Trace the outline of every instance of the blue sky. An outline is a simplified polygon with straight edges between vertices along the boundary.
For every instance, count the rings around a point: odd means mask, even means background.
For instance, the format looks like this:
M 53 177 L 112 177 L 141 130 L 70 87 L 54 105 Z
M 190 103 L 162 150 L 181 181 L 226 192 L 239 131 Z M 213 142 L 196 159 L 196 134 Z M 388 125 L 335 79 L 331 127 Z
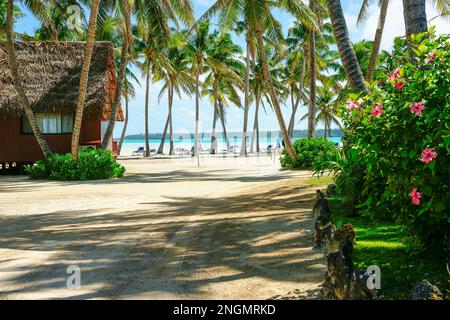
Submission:
M 376 5 L 371 5 L 369 17 L 363 26 L 356 26 L 356 20 L 362 0 L 343 0 L 342 5 L 351 37 L 354 42 L 364 39 L 372 40 L 377 26 L 378 12 Z M 195 100 L 184 95 L 181 99 L 175 97 L 173 109 L 174 113 L 173 123 L 175 132 L 194 132 Z M 404 26 L 402 0 L 391 0 L 381 48 L 389 51 L 393 38 L 404 34 Z M 150 132 L 162 132 L 167 115 L 167 100 L 165 96 L 158 103 L 158 94 L 162 84 L 156 83 L 151 85 L 150 94 L 150 105 L 149 118 Z M 144 132 L 144 120 L 145 82 L 143 78 L 140 86 L 136 84 L 137 95 L 130 103 L 130 117 L 127 134 L 136 134 Z M 243 110 L 231 105 L 227 109 L 227 131 L 241 131 L 243 123 Z M 207 98 L 201 100 L 200 109 L 201 129 L 205 132 L 211 131 L 213 114 L 213 107 Z M 278 124 L 274 112 L 268 109 L 266 113 L 260 112 L 259 126 L 261 130 L 278 130 Z M 30 34 L 38 27 L 38 23 L 25 9 L 26 17 L 20 19 L 15 25 L 15 29 L 20 32 L 26 32 Z M 196 16 L 200 17 L 215 0 L 193 0 Z M 278 11 L 274 14 L 282 23 L 285 33 L 295 20 L 291 15 Z M 450 32 L 450 23 L 441 19 L 434 19 L 432 24 L 437 26 L 437 32 Z M 427 4 L 427 15 L 429 19 L 437 15 L 435 9 Z M 283 106 L 284 120 L 288 121 L 291 113 L 289 106 Z M 249 128 L 253 128 L 254 106 L 251 106 L 249 117 Z M 116 124 L 115 136 L 119 136 L 122 128 L 122 123 Z M 306 129 L 306 122 L 300 122 L 296 124 L 296 129 Z M 306 113 L 306 107 L 302 107 L 298 112 L 297 119 Z M 243 47 L 244 40 L 235 36 L 235 41 Z M 140 73 L 136 71 L 140 78 Z M 321 123 L 318 128 L 322 128 Z

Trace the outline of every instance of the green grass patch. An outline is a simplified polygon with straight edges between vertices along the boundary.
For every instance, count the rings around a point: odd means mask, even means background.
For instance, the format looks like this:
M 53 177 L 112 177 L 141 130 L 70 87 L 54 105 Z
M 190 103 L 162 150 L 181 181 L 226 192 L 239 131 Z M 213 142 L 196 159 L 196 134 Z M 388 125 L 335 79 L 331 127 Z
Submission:
M 385 299 L 409 299 L 412 290 L 415 284 L 425 279 L 438 286 L 446 298 L 450 300 L 450 291 L 449 276 L 446 268 L 445 257 L 440 261 L 433 260 L 421 253 L 416 253 L 413 249 L 414 239 L 406 234 L 403 227 L 390 222 L 372 222 L 366 217 L 346 217 L 337 215 L 331 218 L 337 227 L 345 223 L 350 223 L 354 226 L 356 233 L 356 241 L 353 258 L 354 268 L 366 269 L 369 265 L 378 265 L 381 270 L 381 296 Z

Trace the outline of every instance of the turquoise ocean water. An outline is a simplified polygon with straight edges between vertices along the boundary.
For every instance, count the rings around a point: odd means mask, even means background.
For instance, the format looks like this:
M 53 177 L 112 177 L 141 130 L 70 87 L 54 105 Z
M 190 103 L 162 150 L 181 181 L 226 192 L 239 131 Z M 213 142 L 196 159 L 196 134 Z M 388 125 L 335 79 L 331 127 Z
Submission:
M 136 150 L 140 147 L 145 147 L 145 140 L 125 140 L 122 148 L 121 155 L 127 156 L 132 154 L 132 152 Z M 268 145 L 276 146 L 278 142 L 281 145 L 281 138 L 277 137 L 270 137 L 266 138 L 259 138 L 260 149 L 266 149 Z M 181 149 L 190 150 L 194 143 L 194 139 L 174 139 L 174 147 Z M 158 149 L 162 139 L 149 139 L 150 149 Z M 241 138 L 233 137 L 229 139 L 230 145 L 240 149 Z M 200 140 L 200 143 L 203 149 L 209 149 L 211 145 L 211 141 L 210 138 L 205 138 Z M 217 138 L 218 149 L 222 150 L 226 149 L 226 144 L 225 140 L 221 137 Z M 166 139 L 164 147 L 164 152 L 168 154 L 169 148 L 169 141 L 170 140 Z M 341 144 L 341 137 L 330 137 L 329 140 Z M 250 139 L 246 142 L 250 145 Z

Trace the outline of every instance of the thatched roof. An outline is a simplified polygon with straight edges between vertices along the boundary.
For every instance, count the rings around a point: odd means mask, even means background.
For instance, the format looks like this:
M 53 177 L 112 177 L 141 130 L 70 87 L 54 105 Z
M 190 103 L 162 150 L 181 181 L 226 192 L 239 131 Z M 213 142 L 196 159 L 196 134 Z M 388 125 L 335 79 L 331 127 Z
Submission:
M 85 46 L 85 42 L 19 42 L 15 44 L 20 77 L 27 96 L 35 112 L 50 112 L 73 113 L 76 107 L 81 69 Z M 94 51 L 91 63 L 84 115 L 89 118 L 96 117 L 108 118 L 111 105 L 113 101 L 116 87 L 114 65 L 114 51 L 110 42 L 97 42 Z M 23 109 L 19 103 L 16 90 L 13 85 L 11 74 L 7 58 L 7 47 L 5 42 L 0 42 L 0 118 L 12 117 L 23 113 Z M 122 118 L 123 114 L 120 110 L 118 118 Z

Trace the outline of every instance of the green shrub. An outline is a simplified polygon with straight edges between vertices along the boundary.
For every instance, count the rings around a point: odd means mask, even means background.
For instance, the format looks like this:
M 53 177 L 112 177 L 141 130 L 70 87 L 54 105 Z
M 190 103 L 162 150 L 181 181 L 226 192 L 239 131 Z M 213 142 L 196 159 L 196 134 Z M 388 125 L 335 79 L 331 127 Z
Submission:
M 326 172 L 333 175 L 335 183 L 334 187 L 336 195 L 343 203 L 347 213 L 355 214 L 356 205 L 360 204 L 363 197 L 364 178 L 366 173 L 365 165 L 356 149 L 350 148 L 342 151 L 327 154 L 314 160 L 313 165 L 314 174 L 321 175 Z
M 296 140 L 293 144 L 293 148 L 297 155 L 297 161 L 294 163 L 285 149 L 280 157 L 280 161 L 282 168 L 287 169 L 312 169 L 314 160 L 321 157 L 332 157 L 332 155 L 337 153 L 338 151 L 333 142 L 325 138 L 305 138 Z
M 116 162 L 110 150 L 82 148 L 80 151 L 78 161 L 72 161 L 71 153 L 65 154 L 52 154 L 45 160 L 39 160 L 34 164 L 26 167 L 25 170 L 32 179 L 39 179 L 62 180 L 66 181 L 75 180 L 85 180 L 106 179 L 114 177 L 122 177 L 126 169 L 123 166 Z
M 450 89 L 450 35 L 442 35 L 437 38 L 431 29 L 428 38 L 424 34 L 412 36 L 412 46 L 416 56 L 414 65 L 402 52 L 394 50 L 394 55 L 386 60 L 384 64 L 387 68 L 385 76 L 369 86 L 367 95 L 360 97 L 351 95 L 353 101 L 359 100 L 359 104 L 349 108 L 345 108 L 342 116 L 351 145 L 357 149 L 366 166 L 366 175 L 364 185 L 365 198 L 361 208 L 370 215 L 376 215 L 383 211 L 408 228 L 409 232 L 419 239 L 423 247 L 441 254 L 450 248 Z

